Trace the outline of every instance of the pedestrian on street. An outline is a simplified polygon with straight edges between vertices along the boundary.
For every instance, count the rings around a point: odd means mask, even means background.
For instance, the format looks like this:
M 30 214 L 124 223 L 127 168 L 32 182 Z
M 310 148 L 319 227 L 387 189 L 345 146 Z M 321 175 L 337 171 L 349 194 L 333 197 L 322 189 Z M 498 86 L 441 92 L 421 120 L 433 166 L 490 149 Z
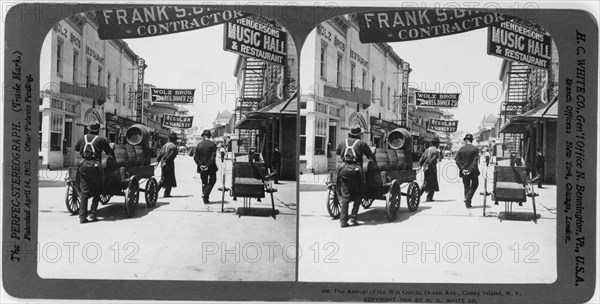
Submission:
M 484 154 L 486 166 L 489 166 L 490 160 L 490 153 L 488 149 L 486 147 L 484 150 Z
M 171 191 L 173 187 L 177 187 L 175 172 L 174 160 L 178 154 L 177 141 L 177 133 L 171 132 L 169 136 L 169 141 L 162 147 L 157 156 L 157 160 L 160 164 L 161 170 L 162 171 L 161 178 L 158 184 L 158 190 L 164 187 L 165 188 L 163 197 L 171 197 Z
M 336 189 L 341 206 L 340 223 L 342 229 L 351 225 L 358 225 L 357 220 L 357 215 L 362 201 L 363 193 L 363 171 L 362 167 L 363 159 L 363 155 L 370 159 L 376 164 L 376 160 L 368 144 L 360 139 L 360 135 L 364 132 L 361 127 L 357 126 L 352 128 L 348 134 L 348 138 L 337 147 L 336 154 L 340 157 L 343 164 L 339 167 L 336 184 Z M 348 215 L 349 204 L 350 200 L 354 202 L 351 215 Z
M 465 203 L 467 208 L 472 208 L 471 204 L 473 196 L 478 186 L 478 177 L 480 174 L 478 167 L 478 150 L 472 143 L 474 138 L 472 134 L 466 134 L 463 140 L 466 144 L 460 148 L 456 155 L 455 160 L 459 170 L 459 176 L 463 179 Z
M 221 162 L 224 162 L 225 158 L 226 149 L 225 148 L 223 144 L 222 144 L 219 146 L 219 150 Z
M 104 171 L 102 165 L 102 152 L 104 152 L 115 160 L 115 155 L 107 140 L 99 134 L 101 126 L 98 122 L 89 126 L 89 132 L 75 144 L 74 150 L 79 153 L 83 159 L 78 166 L 75 185 L 80 201 L 79 219 L 82 224 L 90 221 L 97 221 L 96 211 L 100 200 L 100 196 L 104 191 L 105 180 L 104 177 Z M 88 200 L 92 196 L 92 207 L 88 213 Z
M 210 130 L 204 130 L 202 134 L 203 140 L 197 144 L 194 156 L 194 160 L 197 165 L 197 173 L 200 173 L 202 184 L 202 197 L 204 204 L 209 204 L 209 200 L 210 194 L 216 182 L 216 173 L 218 169 L 216 163 L 217 146 L 211 139 L 211 134 Z
M 279 179 L 281 167 L 281 154 L 279 150 L 277 144 L 272 151 L 271 160 L 271 168 L 273 176 L 274 182 L 275 184 L 279 184 Z
M 537 181 L 538 183 L 538 188 L 543 189 L 543 176 L 545 164 L 545 158 L 542 152 L 542 147 L 538 147 L 537 150 L 535 161 L 536 173 L 536 177 L 531 181 L 533 182 Z
M 424 173 L 424 181 L 419 193 L 420 197 L 426 190 L 428 193 L 426 198 L 426 202 L 430 202 L 434 201 L 433 198 L 435 192 L 439 190 L 439 185 L 437 177 L 437 164 L 439 157 L 439 138 L 434 138 L 431 143 L 431 146 L 427 148 L 420 159 L 419 163 Z

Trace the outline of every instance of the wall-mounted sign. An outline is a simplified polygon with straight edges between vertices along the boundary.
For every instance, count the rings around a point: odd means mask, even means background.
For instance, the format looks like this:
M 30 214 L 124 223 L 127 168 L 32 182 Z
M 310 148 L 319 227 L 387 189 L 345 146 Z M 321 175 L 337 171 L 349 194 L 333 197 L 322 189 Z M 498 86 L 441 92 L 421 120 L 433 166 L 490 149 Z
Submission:
M 491 26 L 488 31 L 488 45 L 487 54 L 497 56 L 506 59 L 523 63 L 531 66 L 548 70 L 550 68 L 551 56 L 551 37 L 548 35 L 518 24 L 508 21 L 495 26 Z
M 400 125 L 404 128 L 408 128 L 408 85 L 409 81 L 410 65 L 408 62 L 404 61 L 402 67 L 403 72 L 402 77 L 402 90 L 400 110 Z
M 360 30 L 359 34 L 359 38 L 362 43 L 390 42 L 416 40 L 443 36 L 461 33 L 498 24 L 513 18 L 497 12 L 486 12 L 474 10 L 456 9 L 435 9 L 423 8 L 421 9 L 407 9 L 388 11 L 365 13 L 358 13 L 357 17 Z
M 151 97 L 152 102 L 180 103 L 193 103 L 193 100 L 195 89 L 169 89 L 155 88 L 151 88 Z
M 457 107 L 460 93 L 433 93 L 419 92 L 415 92 L 415 96 L 416 106 L 421 106 L 444 107 Z
M 428 123 L 427 131 L 450 132 L 456 132 L 459 120 L 448 120 L 431 118 L 430 116 Z
M 119 39 L 148 37 L 175 33 L 199 29 L 232 21 L 244 17 L 244 13 L 228 10 L 217 10 L 198 7 L 164 6 L 147 6 L 149 7 L 118 9 L 97 11 L 96 16 L 98 24 L 98 34 L 100 39 Z
M 90 84 L 87 86 L 82 86 L 75 84 L 64 82 L 60 82 L 59 89 L 61 93 L 75 95 L 92 99 L 96 100 L 96 105 L 102 105 L 106 100 L 106 87 L 92 84 Z
M 163 118 L 163 122 L 162 126 L 164 127 L 177 128 L 192 128 L 193 116 L 183 116 L 167 114 L 164 114 Z
M 254 20 L 246 18 L 242 18 L 225 24 L 224 50 L 262 60 L 271 63 L 284 66 L 287 61 L 287 33 L 281 30 L 276 29 L 270 26 Z
M 138 75 L 137 86 L 138 86 L 136 102 L 136 119 L 138 122 L 142 122 L 143 114 L 143 99 L 144 81 L 145 61 L 143 58 L 139 58 L 138 61 Z

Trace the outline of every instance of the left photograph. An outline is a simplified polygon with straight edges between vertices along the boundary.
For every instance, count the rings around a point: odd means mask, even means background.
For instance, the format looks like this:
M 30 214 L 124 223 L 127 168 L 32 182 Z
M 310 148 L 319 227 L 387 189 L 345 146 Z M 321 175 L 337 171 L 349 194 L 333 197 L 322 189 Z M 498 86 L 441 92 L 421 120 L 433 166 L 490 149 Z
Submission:
M 296 141 L 298 73 L 296 46 L 284 27 L 265 17 L 236 11 L 184 6 L 148 6 L 80 13 L 59 21 L 45 37 L 40 60 L 38 190 L 39 198 L 38 261 L 37 272 L 41 278 L 231 281 L 294 281 L 296 277 L 296 203 L 297 168 Z

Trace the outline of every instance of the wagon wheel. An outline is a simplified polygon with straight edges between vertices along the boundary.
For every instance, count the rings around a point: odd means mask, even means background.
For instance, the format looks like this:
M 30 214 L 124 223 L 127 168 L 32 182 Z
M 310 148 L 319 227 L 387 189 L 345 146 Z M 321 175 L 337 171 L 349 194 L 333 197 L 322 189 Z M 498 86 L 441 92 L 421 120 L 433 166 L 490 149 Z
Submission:
M 340 215 L 340 204 L 336 192 L 333 187 L 329 187 L 327 201 L 327 210 L 330 216 L 334 218 L 338 218 Z
M 152 177 L 147 180 L 145 187 L 145 198 L 146 204 L 148 208 L 151 208 L 155 206 L 157 202 L 158 192 L 158 184 L 156 180 Z
M 67 182 L 66 192 L 65 199 L 67 210 L 72 214 L 77 214 L 79 211 L 80 207 L 80 203 L 77 191 L 74 186 L 72 182 Z
M 400 194 L 401 196 L 400 188 L 400 184 L 395 180 L 393 180 L 388 192 L 385 196 L 386 196 L 386 215 L 389 221 L 394 221 L 397 217 L 399 211 L 400 203 Z
M 407 192 L 407 204 L 409 211 L 413 212 L 417 210 L 418 207 L 420 202 L 419 187 L 417 183 L 415 182 L 411 182 L 408 187 Z
M 135 213 L 135 209 L 137 204 L 137 202 L 139 199 L 139 183 L 137 179 L 131 179 L 128 184 L 127 187 L 124 192 L 125 194 L 125 210 L 128 217 L 132 217 Z
M 374 200 L 375 199 L 369 199 L 365 198 L 364 200 L 363 198 L 362 204 L 363 208 L 368 209 L 372 204 Z
M 112 196 L 113 195 L 107 194 L 101 194 L 100 197 L 100 202 L 102 205 L 106 205 L 110 200 Z

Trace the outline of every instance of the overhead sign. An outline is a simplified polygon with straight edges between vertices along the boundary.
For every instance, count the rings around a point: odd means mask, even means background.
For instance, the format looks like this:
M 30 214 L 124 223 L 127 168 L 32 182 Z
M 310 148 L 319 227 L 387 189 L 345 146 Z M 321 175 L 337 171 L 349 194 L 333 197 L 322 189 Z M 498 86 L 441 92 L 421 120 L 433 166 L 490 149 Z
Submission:
M 238 19 L 247 15 L 240 12 L 228 10 L 218 10 L 196 7 L 162 6 L 150 6 L 146 7 L 106 10 L 96 11 L 96 17 L 98 24 L 98 34 L 100 39 L 119 39 L 149 37 L 182 32 L 213 26 Z
M 531 66 L 548 70 L 551 62 L 551 36 L 513 22 L 508 21 L 495 26 L 490 27 L 488 31 L 488 45 L 487 54 L 497 56 L 506 59 L 523 63 Z
M 266 61 L 275 64 L 285 66 L 287 59 L 287 33 L 281 30 L 276 29 L 271 26 L 246 18 L 241 18 L 232 22 L 228 22 L 225 26 L 224 36 L 224 50 Z
M 424 8 L 422 9 L 407 9 L 366 13 L 358 13 L 357 16 L 360 30 L 359 34 L 359 38 L 362 43 L 391 42 L 406 41 L 437 37 L 461 33 L 482 28 L 500 23 L 513 18 L 497 12 L 484 12 L 475 10 L 455 9 L 432 9 Z
M 431 118 L 430 116 L 428 123 L 427 131 L 448 132 L 456 132 L 459 120 L 448 120 Z
M 435 93 L 415 92 L 415 98 L 416 106 L 421 106 L 444 107 L 457 107 L 460 93 Z
M 169 89 L 155 88 L 151 88 L 151 97 L 152 102 L 178 103 L 193 103 L 193 100 L 195 89 Z
M 177 128 L 192 128 L 193 116 L 183 116 L 168 114 L 163 114 L 163 122 L 162 126 L 164 127 Z
M 409 81 L 410 65 L 408 62 L 404 61 L 402 67 L 403 72 L 402 77 L 402 90 L 400 110 L 400 125 L 405 128 L 409 127 L 408 126 L 408 85 Z
M 88 98 L 93 99 L 97 101 L 97 105 L 102 105 L 106 100 L 106 87 L 92 84 L 87 85 L 89 86 L 84 86 L 76 84 L 64 82 L 60 81 L 59 87 L 60 93 L 75 95 Z
M 143 112 L 143 101 L 144 79 L 144 73 L 146 65 L 145 66 L 145 61 L 141 56 L 138 60 L 138 79 L 137 83 L 138 89 L 136 101 L 137 106 L 136 109 L 136 119 L 138 122 L 142 122 Z

